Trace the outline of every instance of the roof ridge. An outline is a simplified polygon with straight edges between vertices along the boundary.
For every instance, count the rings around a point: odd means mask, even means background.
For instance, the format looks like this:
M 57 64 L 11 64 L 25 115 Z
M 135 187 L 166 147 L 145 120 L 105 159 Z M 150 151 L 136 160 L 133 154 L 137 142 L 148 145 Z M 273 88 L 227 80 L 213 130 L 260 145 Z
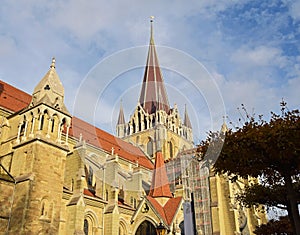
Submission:
M 168 224 L 168 223 L 165 211 L 163 206 L 157 201 L 156 200 L 156 199 L 150 196 L 146 196 L 147 200 L 149 201 L 156 211 L 157 212 L 160 214 L 166 224 Z M 158 205 L 160 210 L 156 210 L 159 208 L 156 208 Z M 162 212 L 163 214 L 160 213 Z M 154 201 L 154 205 L 153 203 Z

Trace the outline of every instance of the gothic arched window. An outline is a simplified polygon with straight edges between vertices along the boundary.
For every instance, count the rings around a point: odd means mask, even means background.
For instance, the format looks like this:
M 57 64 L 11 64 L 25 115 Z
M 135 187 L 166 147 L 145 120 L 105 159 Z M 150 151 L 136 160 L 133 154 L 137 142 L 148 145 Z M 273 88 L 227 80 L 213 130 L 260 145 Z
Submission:
M 89 166 L 88 181 L 88 185 L 91 186 L 92 186 L 93 182 L 93 170 L 91 166 Z
M 181 230 L 181 235 L 182 235 L 186 234 L 184 232 L 184 221 L 183 221 L 179 224 L 180 232 Z
M 108 190 L 106 190 L 105 195 L 105 200 L 108 201 Z
M 44 115 L 41 115 L 40 118 L 40 125 L 39 130 L 42 130 L 43 129 L 44 121 Z
M 138 131 L 141 131 L 142 129 L 142 124 L 141 126 L 142 122 L 141 114 L 142 113 L 138 112 Z
M 147 145 L 147 154 L 151 157 L 153 157 L 153 141 L 149 138 Z
M 169 149 L 170 159 L 172 159 L 174 157 L 173 146 L 172 142 L 170 140 L 169 145 Z
M 89 228 L 89 224 L 87 219 L 84 219 L 84 234 L 87 235 L 88 235 Z

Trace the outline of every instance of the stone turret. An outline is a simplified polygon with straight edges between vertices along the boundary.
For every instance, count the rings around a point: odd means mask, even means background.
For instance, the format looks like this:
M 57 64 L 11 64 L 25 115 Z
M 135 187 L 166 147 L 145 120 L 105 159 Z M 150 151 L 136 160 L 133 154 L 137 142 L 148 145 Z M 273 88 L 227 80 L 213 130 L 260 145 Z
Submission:
M 64 89 L 55 69 L 55 60 L 53 59 L 49 70 L 34 90 L 31 102 L 27 107 L 10 117 L 12 125 L 11 130 L 16 137 L 12 147 L 12 156 L 11 173 L 14 177 L 23 179 L 16 184 L 15 195 L 15 202 L 12 206 L 13 213 L 10 222 L 10 226 L 8 230 L 10 234 L 28 234 L 32 231 L 38 231 L 42 234 L 58 234 L 61 211 L 63 182 L 64 178 L 66 156 L 69 150 L 68 145 L 68 132 L 71 120 L 71 117 L 64 105 Z
M 56 71 L 55 66 L 55 59 L 53 58 L 50 68 L 46 74 L 34 89 L 31 102 L 29 106 L 20 112 L 21 117 L 19 123 L 18 136 L 16 142 L 19 143 L 23 141 L 37 137 L 47 139 L 45 140 L 67 145 L 68 139 L 68 132 L 71 120 L 71 116 L 65 106 L 64 101 L 64 88 Z M 66 132 L 66 137 L 63 141 L 63 132 Z

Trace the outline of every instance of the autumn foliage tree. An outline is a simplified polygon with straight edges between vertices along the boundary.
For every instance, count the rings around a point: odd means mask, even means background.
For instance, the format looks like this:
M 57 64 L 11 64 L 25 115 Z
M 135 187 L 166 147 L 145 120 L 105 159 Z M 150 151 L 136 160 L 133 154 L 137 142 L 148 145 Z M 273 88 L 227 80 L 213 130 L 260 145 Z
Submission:
M 272 219 L 266 224 L 264 224 L 258 227 L 257 228 L 254 232 L 257 235 L 267 235 L 265 234 L 272 235 L 270 234 L 277 235 L 292 235 L 294 234 L 292 230 L 291 224 L 289 218 L 286 216 L 283 217 L 283 216 L 278 219 L 279 220 Z
M 298 207 L 300 200 L 300 117 L 299 110 L 288 111 L 286 103 L 281 102 L 281 114 L 271 113 L 271 119 L 268 121 L 263 120 L 262 115 L 257 118 L 248 115 L 243 125 L 230 130 L 226 134 L 225 138 L 220 137 L 220 135 L 213 135 L 209 140 L 210 145 L 220 146 L 221 141 L 223 146 L 219 152 L 219 156 L 214 165 L 215 171 L 222 174 L 225 173 L 232 176 L 238 176 L 247 179 L 251 177 L 259 178 L 259 182 L 246 186 L 244 191 L 238 195 L 239 201 L 245 206 L 250 206 L 262 204 L 268 207 L 276 207 L 287 210 L 289 219 L 292 226 L 293 233 L 299 235 L 300 233 L 300 221 Z M 213 155 L 211 150 L 206 157 L 209 158 Z M 237 177 L 232 177 L 233 181 Z

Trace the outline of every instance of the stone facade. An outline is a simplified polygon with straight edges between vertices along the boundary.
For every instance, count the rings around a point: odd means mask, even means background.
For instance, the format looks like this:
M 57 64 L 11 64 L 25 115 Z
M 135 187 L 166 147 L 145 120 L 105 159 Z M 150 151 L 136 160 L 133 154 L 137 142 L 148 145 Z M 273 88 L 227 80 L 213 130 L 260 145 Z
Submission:
M 186 110 L 182 120 L 176 106 L 170 108 L 156 54 L 151 24 L 151 34 L 148 57 L 140 100 L 129 121 L 125 122 L 123 107 L 121 107 L 117 126 L 117 137 L 103 131 L 73 116 L 72 118 L 64 104 L 64 88 L 56 71 L 54 58 L 49 70 L 36 87 L 31 96 L 0 80 L 0 234 L 59 234 L 130 235 L 154 234 L 162 227 L 165 234 L 176 235 L 192 233 L 205 234 L 251 234 L 255 225 L 263 222 L 264 215 L 251 209 L 238 208 L 233 200 L 234 193 L 240 190 L 244 182 L 233 185 L 226 176 L 214 175 L 210 169 L 205 173 L 200 172 L 202 163 L 194 159 L 192 126 Z M 183 156 L 193 157 L 192 166 L 187 167 Z M 207 203 L 196 201 L 198 196 L 208 199 Z M 154 91 L 149 81 L 156 83 L 158 90 Z M 193 216 L 197 219 L 195 226 L 191 220 Z M 193 215 L 187 210 L 193 206 Z M 192 232 L 189 227 L 195 227 Z
M 162 222 L 168 231 L 173 232 L 176 227 L 174 222 L 183 221 L 182 210 L 175 211 L 166 218 L 164 212 L 160 211 L 155 203 L 154 207 L 148 200 L 147 212 L 140 206 L 145 204 L 146 196 L 151 184 L 153 163 L 140 149 L 113 136 L 77 118 L 70 116 L 63 103 L 63 88 L 55 69 L 54 60 L 49 71 L 36 87 L 32 96 L 26 94 L 1 81 L 1 109 L 0 188 L 0 200 L 1 204 L 0 221 L 1 234 L 123 234 L 140 234 L 140 225 L 152 225 L 156 234 L 156 227 Z M 22 95 L 26 97 L 27 106 L 17 105 L 5 108 L 7 102 L 19 100 Z

